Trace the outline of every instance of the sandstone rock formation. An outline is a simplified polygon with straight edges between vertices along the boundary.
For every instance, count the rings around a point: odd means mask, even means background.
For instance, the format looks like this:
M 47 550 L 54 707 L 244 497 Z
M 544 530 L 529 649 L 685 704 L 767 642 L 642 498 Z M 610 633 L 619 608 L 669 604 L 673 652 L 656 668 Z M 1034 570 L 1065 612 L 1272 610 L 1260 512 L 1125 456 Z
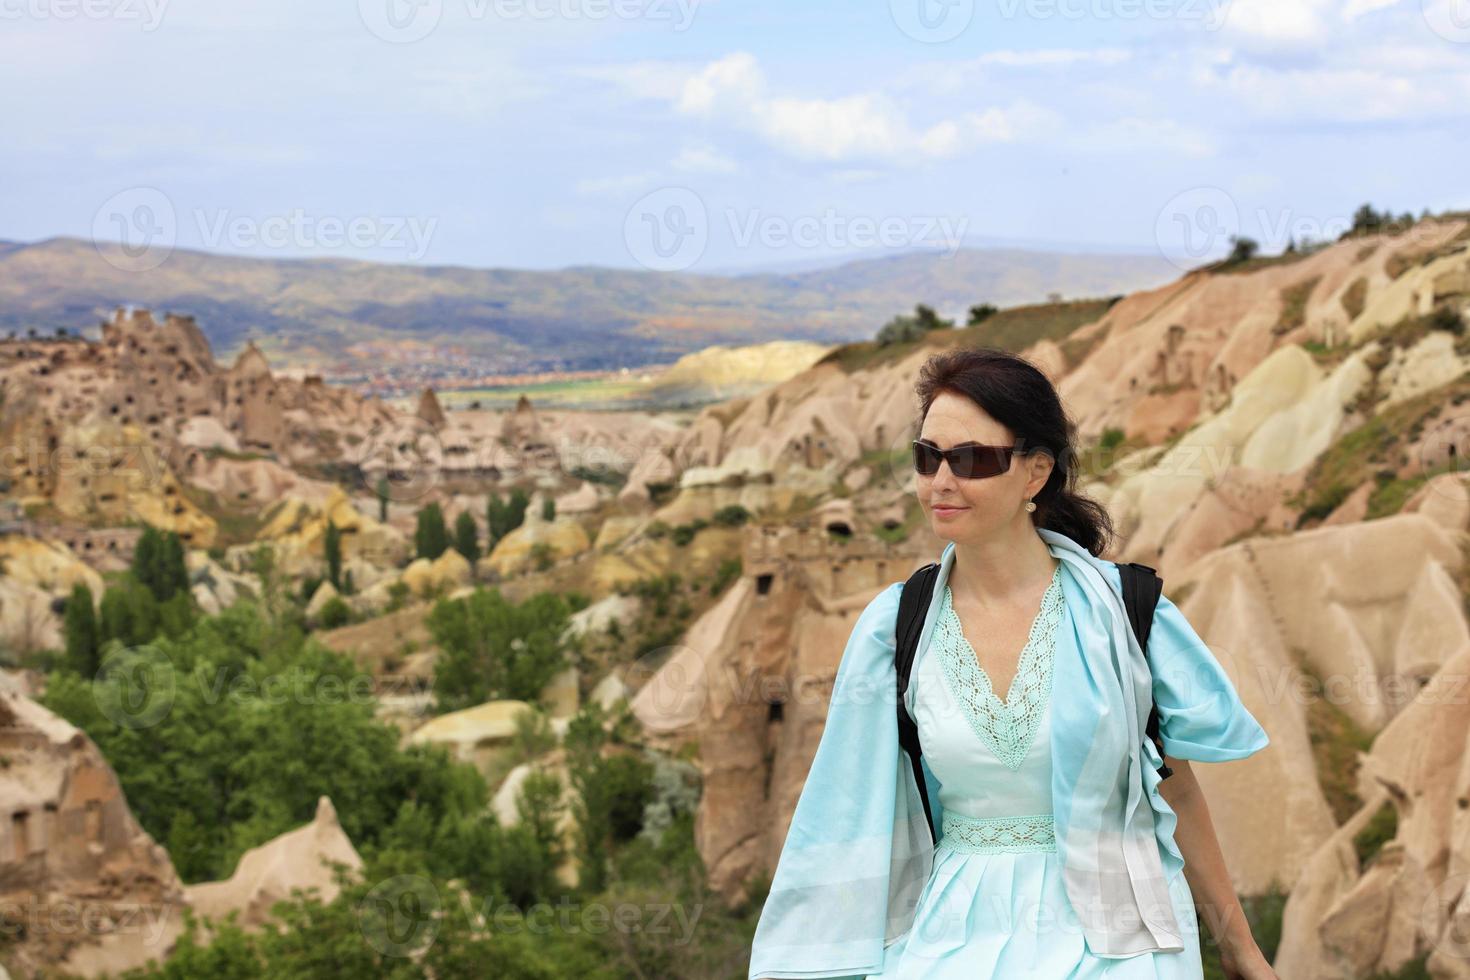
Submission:
M 1197 767 L 1237 889 L 1251 895 L 1277 886 L 1291 894 L 1278 971 L 1283 976 L 1347 978 L 1398 968 L 1425 951 L 1443 976 L 1465 972 L 1448 947 L 1468 915 L 1459 823 L 1466 797 L 1460 763 L 1470 731 L 1446 694 L 1463 677 L 1470 636 L 1464 603 L 1470 498 L 1459 459 L 1470 440 L 1464 320 L 1470 312 L 1470 231 L 1459 218 L 1424 223 L 1411 235 L 1356 236 L 1294 259 L 1186 275 L 1168 286 L 1127 296 L 1061 342 L 1044 338 L 1023 351 L 1056 380 L 1086 448 L 1116 429 L 1128 446 L 1116 459 L 1098 458 L 1084 489 L 1108 505 L 1120 532 L 1118 557 L 1149 562 L 1273 737 L 1272 750 L 1237 765 Z M 671 523 L 709 513 L 713 491 L 769 510 L 784 487 L 842 480 L 849 496 L 809 511 L 810 530 L 789 530 L 784 546 L 751 529 L 740 581 L 698 621 L 633 696 L 633 709 L 652 736 L 669 746 L 697 741 L 705 784 L 696 838 L 716 889 L 738 897 L 752 872 L 772 869 L 822 727 L 825 697 L 854 617 L 877 592 L 941 550 L 922 530 L 902 549 L 882 551 L 871 527 L 903 524 L 913 486 L 903 454 L 917 418 L 912 389 L 919 365 L 945 338 L 850 370 L 830 358 L 762 395 L 702 410 L 667 459 L 679 462 L 679 493 L 655 514 Z M 1353 840 L 1387 805 L 1397 812 L 1397 831 L 1364 868 Z M 1368 751 L 1341 752 L 1344 738 L 1363 738 Z M 806 697 L 791 689 L 795 678 L 815 678 Z
M 113 772 L 88 736 L 35 702 L 12 691 L 0 690 L 0 753 L 7 762 L 0 770 L 0 807 L 6 812 L 0 831 L 0 903 L 16 930 L 5 954 L 12 971 L 57 967 L 86 976 L 140 966 L 152 958 L 163 959 L 181 929 L 186 895 L 166 852 L 135 822 Z
M 498 759 L 504 755 L 516 733 L 516 718 L 522 711 L 536 711 L 528 702 L 513 700 L 497 700 L 435 717 L 415 730 L 408 739 L 410 744 L 432 744 L 444 746 L 459 760 L 475 764 L 488 771 Z
M 239 912 L 238 921 L 246 927 L 257 927 L 269 921 L 274 903 L 291 899 L 293 889 L 313 890 L 324 903 L 330 903 L 340 891 L 332 866 L 335 862 L 346 865 L 351 872 L 360 874 L 364 863 L 339 823 L 335 809 L 327 797 L 321 796 L 313 821 L 245 852 L 230 879 L 193 885 L 186 889 L 188 900 L 197 913 L 220 922 L 231 912 Z

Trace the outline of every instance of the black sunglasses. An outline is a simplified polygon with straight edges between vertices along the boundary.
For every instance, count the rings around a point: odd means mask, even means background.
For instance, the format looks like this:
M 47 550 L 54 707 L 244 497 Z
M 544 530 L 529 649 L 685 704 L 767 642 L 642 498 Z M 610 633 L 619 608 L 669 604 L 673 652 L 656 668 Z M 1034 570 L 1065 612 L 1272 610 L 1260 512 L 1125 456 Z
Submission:
M 996 476 L 1009 470 L 1013 453 L 1024 452 L 1020 443 L 1010 446 L 996 446 L 968 443 L 944 450 L 924 440 L 913 440 L 914 467 L 920 475 L 932 476 L 938 472 L 941 460 L 948 460 L 952 473 L 959 479 L 976 479 Z

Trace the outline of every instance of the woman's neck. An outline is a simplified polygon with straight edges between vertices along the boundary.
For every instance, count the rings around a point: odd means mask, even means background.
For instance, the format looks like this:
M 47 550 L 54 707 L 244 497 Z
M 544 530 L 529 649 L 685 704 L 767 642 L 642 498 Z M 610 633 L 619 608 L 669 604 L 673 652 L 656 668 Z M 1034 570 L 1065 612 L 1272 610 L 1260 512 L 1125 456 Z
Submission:
M 999 606 L 1032 598 L 1040 581 L 1050 581 L 1059 562 L 1051 553 L 1050 548 L 1029 519 L 1021 525 L 1000 535 L 977 541 L 956 541 L 954 561 L 947 582 L 953 592 L 970 598 L 983 606 Z

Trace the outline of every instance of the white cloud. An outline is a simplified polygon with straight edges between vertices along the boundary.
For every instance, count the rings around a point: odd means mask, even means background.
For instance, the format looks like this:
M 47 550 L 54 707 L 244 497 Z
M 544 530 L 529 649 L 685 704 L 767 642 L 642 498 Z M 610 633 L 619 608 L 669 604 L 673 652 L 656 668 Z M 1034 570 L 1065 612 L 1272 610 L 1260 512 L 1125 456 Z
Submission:
M 1228 93 L 1238 103 L 1266 118 L 1291 119 L 1299 118 L 1322 122 L 1410 121 L 1436 117 L 1463 117 L 1470 94 L 1470 71 L 1439 74 L 1432 83 L 1422 77 L 1369 68 L 1276 69 L 1252 65 L 1236 65 L 1223 72 L 1205 77 L 1204 82 Z
M 754 56 L 744 52 L 737 52 L 709 64 L 684 82 L 677 104 L 679 111 L 694 114 L 709 114 L 727 107 L 738 110 L 754 103 L 762 96 L 765 88 L 764 77 Z
M 959 112 L 926 124 L 913 120 L 906 104 L 883 92 L 863 92 L 831 98 L 812 98 L 772 93 L 756 58 L 740 51 L 705 66 L 687 78 L 673 103 L 681 113 L 724 122 L 755 132 L 777 148 L 801 158 L 841 162 L 870 159 L 940 158 L 953 156 L 983 143 L 1017 141 L 1061 127 L 1057 113 L 1023 99 L 1007 107 L 994 106 L 970 112 Z
M 1406 0 L 1230 0 L 1225 19 L 1225 31 L 1249 46 L 1288 47 L 1323 44 L 1336 37 L 1342 29 L 1367 15 L 1402 4 Z
M 1225 21 L 1226 30 L 1247 43 L 1258 42 L 1267 45 L 1292 45 L 1314 43 L 1324 39 L 1328 29 L 1330 9 L 1334 0 L 1234 0 L 1229 5 Z

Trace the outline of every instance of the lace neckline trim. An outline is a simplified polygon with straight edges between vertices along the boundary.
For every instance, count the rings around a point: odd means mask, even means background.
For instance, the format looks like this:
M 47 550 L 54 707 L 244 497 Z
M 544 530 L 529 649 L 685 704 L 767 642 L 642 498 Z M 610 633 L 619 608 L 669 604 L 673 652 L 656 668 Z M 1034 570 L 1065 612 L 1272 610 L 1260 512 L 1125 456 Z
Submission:
M 962 624 L 953 607 L 950 589 L 946 583 L 936 630 L 940 662 L 949 685 L 973 731 L 1002 763 L 1012 770 L 1018 769 L 1031 749 L 1050 694 L 1054 643 L 1064 607 L 1060 583 L 1061 565 L 1057 566 L 1033 621 L 1005 700 L 995 693 L 990 678 L 964 634 Z

